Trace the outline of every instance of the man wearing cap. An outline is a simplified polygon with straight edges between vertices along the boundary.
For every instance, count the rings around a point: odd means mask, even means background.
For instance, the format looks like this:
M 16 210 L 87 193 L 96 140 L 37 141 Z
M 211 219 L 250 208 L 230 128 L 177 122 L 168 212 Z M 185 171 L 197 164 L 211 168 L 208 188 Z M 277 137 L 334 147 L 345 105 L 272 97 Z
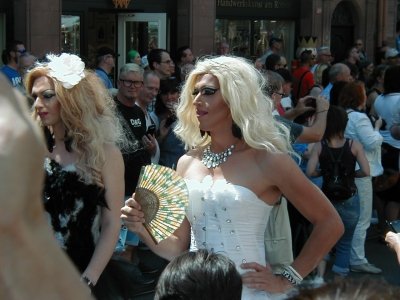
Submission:
M 98 49 L 96 56 L 97 66 L 95 70 L 95 73 L 101 78 L 104 83 L 105 87 L 110 90 L 114 88 L 113 84 L 109 77 L 109 75 L 112 71 L 115 66 L 115 52 L 110 48 L 106 47 L 102 47 Z
M 391 66 L 400 65 L 400 53 L 394 48 L 388 48 L 385 53 L 385 61 L 388 66 Z

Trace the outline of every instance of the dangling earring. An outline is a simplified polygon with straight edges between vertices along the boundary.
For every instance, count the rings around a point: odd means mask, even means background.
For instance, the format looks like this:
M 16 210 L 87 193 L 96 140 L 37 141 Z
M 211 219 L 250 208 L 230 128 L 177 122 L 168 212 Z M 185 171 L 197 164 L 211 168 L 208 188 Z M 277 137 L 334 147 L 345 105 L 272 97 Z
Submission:
M 54 137 L 47 126 L 44 126 L 43 128 L 45 137 L 46 145 L 49 152 L 52 153 L 55 145 Z
M 238 125 L 234 122 L 232 124 L 232 132 L 233 136 L 239 139 L 241 139 L 243 137 L 242 132 Z
M 66 129 L 64 137 L 64 143 L 65 147 L 68 152 L 72 152 L 72 146 L 71 148 L 72 142 L 72 138 L 68 136 L 67 131 Z

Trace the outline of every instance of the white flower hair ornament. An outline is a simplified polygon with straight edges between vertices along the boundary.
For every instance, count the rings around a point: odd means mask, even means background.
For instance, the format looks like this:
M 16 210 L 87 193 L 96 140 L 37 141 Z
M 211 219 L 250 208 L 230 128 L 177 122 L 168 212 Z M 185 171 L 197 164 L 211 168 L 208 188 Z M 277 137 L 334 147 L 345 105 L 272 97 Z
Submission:
M 61 82 L 62 86 L 67 89 L 71 89 L 77 84 L 85 77 L 84 71 L 85 65 L 81 58 L 76 55 L 72 54 L 63 53 L 59 56 L 52 54 L 48 54 L 46 58 L 50 61 L 47 65 L 50 70 L 49 75 L 54 78 Z

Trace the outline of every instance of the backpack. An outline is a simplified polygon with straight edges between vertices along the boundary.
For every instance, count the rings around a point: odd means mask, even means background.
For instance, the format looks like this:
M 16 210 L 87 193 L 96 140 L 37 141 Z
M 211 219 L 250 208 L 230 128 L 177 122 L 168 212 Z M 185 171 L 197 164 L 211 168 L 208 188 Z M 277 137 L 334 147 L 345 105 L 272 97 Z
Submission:
M 348 139 L 347 139 L 339 154 L 336 158 L 335 158 L 326 141 L 327 140 L 322 141 L 323 148 L 327 150 L 330 160 L 327 169 L 322 172 L 323 179 L 322 190 L 329 200 L 334 201 L 344 201 L 350 198 L 356 193 L 357 189 L 354 183 L 354 174 L 350 174 L 350 173 L 342 161 L 341 161 L 344 151 L 350 150 L 351 146 Z

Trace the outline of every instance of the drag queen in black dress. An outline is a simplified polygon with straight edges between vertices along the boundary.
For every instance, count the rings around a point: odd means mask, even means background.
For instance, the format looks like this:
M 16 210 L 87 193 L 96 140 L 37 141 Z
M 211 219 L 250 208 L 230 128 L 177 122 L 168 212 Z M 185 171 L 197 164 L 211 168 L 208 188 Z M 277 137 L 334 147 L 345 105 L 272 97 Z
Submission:
M 25 80 L 27 93 L 33 97 L 33 117 L 44 130 L 48 151 L 44 163 L 46 176 L 44 191 L 44 206 L 57 241 L 81 273 L 83 281 L 91 287 L 96 297 L 100 287 L 96 285 L 112 255 L 118 238 L 120 226 L 119 211 L 123 203 L 124 189 L 123 160 L 118 146 L 121 129 L 116 121 L 112 99 L 108 97 L 105 88 L 94 73 L 85 69 L 84 63 L 76 55 L 62 54 L 60 56 L 48 55 L 48 62 L 37 66 L 29 72 Z

